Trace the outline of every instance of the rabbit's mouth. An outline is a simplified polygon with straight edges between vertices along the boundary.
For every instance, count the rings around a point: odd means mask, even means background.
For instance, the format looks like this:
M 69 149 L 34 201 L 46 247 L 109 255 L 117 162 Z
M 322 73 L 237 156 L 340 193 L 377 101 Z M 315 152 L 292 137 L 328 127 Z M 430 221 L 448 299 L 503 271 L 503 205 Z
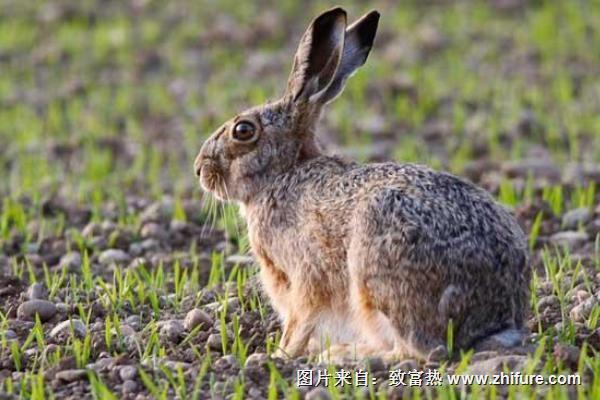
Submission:
M 199 181 L 201 186 L 205 191 L 213 193 L 219 200 L 225 200 L 228 198 L 225 184 L 225 180 L 220 170 L 213 162 L 205 161 L 198 171 Z

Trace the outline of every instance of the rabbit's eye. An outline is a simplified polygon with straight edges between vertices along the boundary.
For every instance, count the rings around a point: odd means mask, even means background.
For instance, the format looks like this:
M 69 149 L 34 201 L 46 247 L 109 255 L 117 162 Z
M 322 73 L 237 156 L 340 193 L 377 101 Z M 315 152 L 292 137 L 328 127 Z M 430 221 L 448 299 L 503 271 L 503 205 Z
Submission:
M 233 129 L 232 134 L 233 138 L 236 140 L 245 142 L 254 139 L 256 135 L 256 130 L 255 125 L 248 121 L 241 121 L 236 124 Z

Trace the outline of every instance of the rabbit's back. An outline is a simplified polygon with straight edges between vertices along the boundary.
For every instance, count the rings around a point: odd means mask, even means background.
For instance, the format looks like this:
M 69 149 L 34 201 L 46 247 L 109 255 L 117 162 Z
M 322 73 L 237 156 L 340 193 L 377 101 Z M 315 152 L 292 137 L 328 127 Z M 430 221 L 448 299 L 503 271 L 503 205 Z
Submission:
M 431 332 L 431 341 L 419 347 L 427 347 L 445 337 L 448 322 L 451 318 L 456 325 L 460 345 L 465 346 L 504 329 L 521 327 L 528 294 L 529 277 L 525 236 L 515 220 L 506 209 L 495 202 L 487 193 L 470 183 L 448 173 L 438 172 L 419 165 L 386 163 L 362 167 L 348 171 L 351 181 L 364 181 L 362 194 L 355 204 L 349 230 L 355 238 L 350 241 L 349 258 L 350 275 L 358 275 L 360 283 L 380 310 L 387 310 L 399 330 L 406 329 L 411 332 Z

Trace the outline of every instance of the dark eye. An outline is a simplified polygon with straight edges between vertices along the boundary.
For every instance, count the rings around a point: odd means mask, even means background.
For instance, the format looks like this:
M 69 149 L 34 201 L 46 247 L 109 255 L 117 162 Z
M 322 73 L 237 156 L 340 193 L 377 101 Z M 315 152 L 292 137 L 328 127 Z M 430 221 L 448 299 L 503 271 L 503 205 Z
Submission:
M 255 125 L 248 121 L 241 121 L 234 126 L 232 135 L 235 140 L 242 141 L 249 141 L 255 137 L 256 130 Z

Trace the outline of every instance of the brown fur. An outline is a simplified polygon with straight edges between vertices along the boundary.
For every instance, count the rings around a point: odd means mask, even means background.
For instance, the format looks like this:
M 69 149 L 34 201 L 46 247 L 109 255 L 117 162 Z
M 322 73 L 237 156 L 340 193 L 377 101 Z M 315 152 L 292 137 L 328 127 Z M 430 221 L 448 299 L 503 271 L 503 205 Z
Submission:
M 480 340 L 507 329 L 521 329 L 524 311 L 528 302 L 530 272 L 524 234 L 512 216 L 485 192 L 460 178 L 419 165 L 389 163 L 361 165 L 335 157 L 323 155 L 314 138 L 315 126 L 323 107 L 339 94 L 347 77 L 366 60 L 377 28 L 378 13 L 370 13 L 346 29 L 343 9 L 336 8 L 326 12 L 313 21 L 301 41 L 286 92 L 281 100 L 245 111 L 226 123 L 203 145 L 195 164 L 202 186 L 222 199 L 239 202 L 245 215 L 252 249 L 260 264 L 263 285 L 283 323 L 281 354 L 296 356 L 306 353 L 310 341 L 331 339 L 333 353 L 351 353 L 358 357 L 375 354 L 395 358 L 406 356 L 425 357 L 429 350 L 446 342 L 447 331 L 452 325 L 457 347 L 468 347 Z M 243 143 L 231 139 L 235 124 L 242 120 L 252 122 L 257 131 L 251 142 Z

